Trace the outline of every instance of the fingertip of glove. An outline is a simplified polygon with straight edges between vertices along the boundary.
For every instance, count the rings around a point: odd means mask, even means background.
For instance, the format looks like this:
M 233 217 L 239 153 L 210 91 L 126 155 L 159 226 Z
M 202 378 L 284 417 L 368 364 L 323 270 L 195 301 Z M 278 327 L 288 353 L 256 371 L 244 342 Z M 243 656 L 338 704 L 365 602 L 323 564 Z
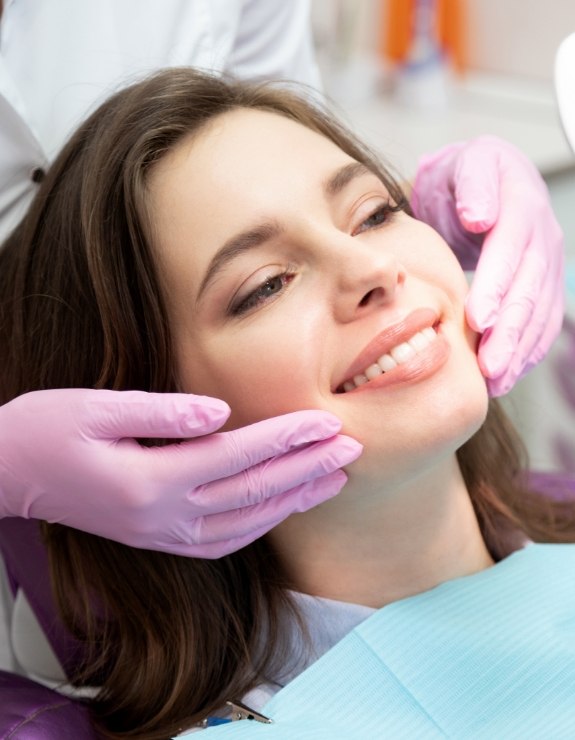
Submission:
M 494 379 L 486 378 L 487 389 L 490 398 L 497 398 L 506 395 L 512 388 L 514 384 L 511 380 L 503 377 L 499 377 Z
M 346 435 L 338 435 L 336 439 L 337 441 L 337 453 L 339 461 L 343 464 L 351 463 L 359 458 L 363 451 L 363 445 L 356 440 Z
M 281 420 L 288 423 L 291 428 L 297 419 L 299 429 L 304 437 L 304 441 L 310 441 L 314 438 L 319 439 L 324 439 L 334 436 L 340 431 L 342 424 L 341 420 L 332 413 L 321 410 L 313 409 L 292 412 L 282 417 L 276 417 L 277 422 Z M 313 436 L 309 437 L 310 431 Z
M 497 323 L 498 313 L 496 306 L 483 300 L 478 303 L 474 298 L 472 293 L 469 293 L 465 302 L 465 311 L 467 322 L 472 330 L 483 334 Z
M 189 424 L 190 429 L 195 429 L 199 423 L 222 424 L 230 417 L 231 410 L 227 403 L 221 400 L 212 397 L 198 396 L 194 396 L 188 403 L 185 412 L 185 423 Z
M 458 203 L 456 208 L 459 219 L 464 228 L 471 233 L 476 234 L 480 234 L 489 230 L 494 224 L 497 216 L 491 213 L 487 204 L 479 210 L 476 203 L 471 209 L 466 202 L 462 204 Z
M 488 355 L 485 351 L 482 354 L 481 349 L 478 357 L 480 368 L 486 380 L 491 395 L 497 396 L 502 395 L 510 390 L 512 383 L 509 378 L 509 366 L 512 352 L 495 352 L 491 351 Z
M 310 482 L 310 489 L 314 491 L 314 495 L 315 501 L 307 508 L 310 508 L 323 500 L 328 500 L 338 495 L 349 479 L 347 475 L 342 469 L 338 469 Z

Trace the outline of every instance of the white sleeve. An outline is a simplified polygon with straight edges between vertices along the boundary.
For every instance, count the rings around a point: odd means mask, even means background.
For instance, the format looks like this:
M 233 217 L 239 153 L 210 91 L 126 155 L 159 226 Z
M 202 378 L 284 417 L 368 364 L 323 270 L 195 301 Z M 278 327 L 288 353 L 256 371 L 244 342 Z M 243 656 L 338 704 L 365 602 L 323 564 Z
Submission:
M 226 69 L 239 77 L 254 80 L 276 79 L 301 82 L 321 91 L 321 79 L 315 56 L 312 35 L 309 0 L 243 0 L 239 22 L 231 53 L 227 62 Z

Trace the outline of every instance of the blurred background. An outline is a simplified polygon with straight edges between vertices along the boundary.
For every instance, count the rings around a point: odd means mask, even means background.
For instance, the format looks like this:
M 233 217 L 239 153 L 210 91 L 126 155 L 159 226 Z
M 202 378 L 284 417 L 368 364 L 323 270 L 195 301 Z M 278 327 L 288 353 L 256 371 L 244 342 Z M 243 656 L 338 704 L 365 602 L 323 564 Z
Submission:
M 547 360 L 522 380 L 504 402 L 527 442 L 533 468 L 575 472 L 575 156 L 564 137 L 556 105 L 553 82 L 555 51 L 564 37 L 575 30 L 575 0 L 331 0 L 312 0 L 312 17 L 316 47 L 326 92 L 346 122 L 406 178 L 413 179 L 420 156 L 451 142 L 486 134 L 498 135 L 514 143 L 534 161 L 549 187 L 556 214 L 565 234 L 567 258 L 566 286 L 568 307 L 563 333 Z

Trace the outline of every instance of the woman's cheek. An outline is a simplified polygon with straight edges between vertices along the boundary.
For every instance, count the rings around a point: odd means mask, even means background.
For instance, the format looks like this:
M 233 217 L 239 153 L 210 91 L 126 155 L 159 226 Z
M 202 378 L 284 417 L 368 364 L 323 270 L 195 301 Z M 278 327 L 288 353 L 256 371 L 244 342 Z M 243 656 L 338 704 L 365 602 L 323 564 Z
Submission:
M 194 368 L 188 364 L 185 374 L 188 381 L 186 391 L 217 397 L 227 402 L 232 411 L 224 430 L 242 426 L 296 410 L 308 408 L 318 401 L 314 398 L 312 376 L 307 365 L 299 359 L 297 351 L 287 348 L 278 335 L 271 343 L 244 346 L 241 352 L 229 352 L 234 343 L 226 343 L 214 351 Z

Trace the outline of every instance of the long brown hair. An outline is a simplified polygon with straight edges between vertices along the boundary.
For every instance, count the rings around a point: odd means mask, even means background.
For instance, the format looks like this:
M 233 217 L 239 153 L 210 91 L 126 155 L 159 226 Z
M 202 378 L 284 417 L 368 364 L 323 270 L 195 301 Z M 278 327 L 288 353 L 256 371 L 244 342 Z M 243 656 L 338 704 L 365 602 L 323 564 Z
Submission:
M 384 166 L 329 114 L 287 89 L 233 82 L 187 69 L 170 69 L 134 85 L 110 98 L 80 127 L 50 169 L 27 216 L 0 251 L 0 403 L 27 391 L 61 387 L 83 387 L 171 392 L 177 390 L 172 339 L 159 276 L 153 256 L 147 207 L 147 179 L 152 167 L 185 136 L 199 132 L 212 118 L 239 107 L 273 111 L 324 135 L 380 176 L 395 202 L 406 204 L 400 188 Z M 88 659 L 78 682 L 97 681 L 102 687 L 93 705 L 99 724 L 112 737 L 165 738 L 200 720 L 232 697 L 240 697 L 289 658 L 287 646 L 282 644 L 282 616 L 291 610 L 281 566 L 265 539 L 217 561 L 184 558 L 135 549 L 59 525 L 45 525 L 55 592 L 67 625 L 88 647 Z M 487 543 L 497 558 L 507 553 L 521 530 L 536 539 L 571 540 L 575 529 L 571 510 L 560 510 L 524 488 L 521 478 L 522 463 L 517 442 L 495 405 L 481 431 L 460 450 L 460 461 Z

